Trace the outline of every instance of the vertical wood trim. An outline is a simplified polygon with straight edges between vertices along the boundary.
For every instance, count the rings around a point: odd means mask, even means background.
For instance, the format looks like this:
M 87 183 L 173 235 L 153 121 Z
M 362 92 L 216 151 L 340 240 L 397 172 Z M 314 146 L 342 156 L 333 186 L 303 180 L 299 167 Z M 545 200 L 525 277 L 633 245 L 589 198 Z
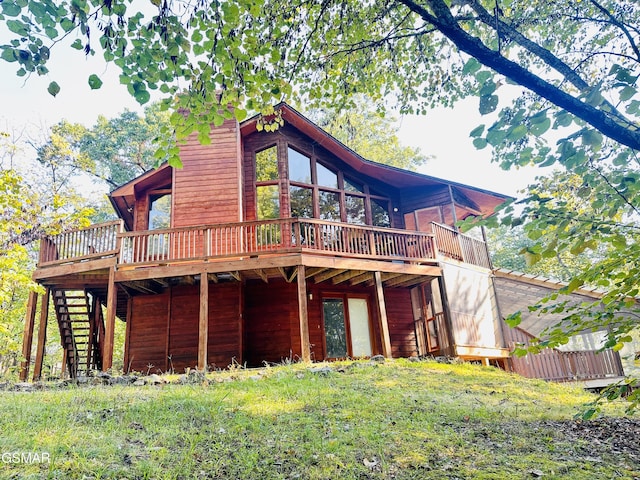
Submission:
M 456 207 L 454 198 L 453 194 L 453 190 L 451 185 L 449 185 L 449 192 L 451 203 L 452 213 L 453 227 L 457 233 L 459 230 L 456 224 L 457 224 L 458 219 L 457 218 Z
M 39 323 L 38 340 L 36 351 L 36 358 L 34 367 L 33 380 L 35 381 L 39 380 L 41 376 L 45 350 L 47 325 L 48 319 L 49 302 L 51 290 L 47 287 L 41 300 L 40 319 Z
M 126 329 L 125 334 L 125 345 L 124 358 L 123 369 L 124 373 L 128 374 L 130 370 L 130 352 L 129 352 L 131 337 L 132 322 L 133 312 L 133 297 L 130 296 L 127 301 Z
M 303 265 L 297 265 L 297 283 L 298 305 L 298 313 L 300 325 L 301 353 L 301 357 L 304 362 L 310 362 L 311 358 L 310 351 L 309 328 L 308 319 L 308 310 L 306 285 L 305 266 Z
M 238 309 L 239 315 L 238 320 L 239 324 L 238 333 L 238 358 L 237 360 L 240 365 L 242 365 L 244 360 L 244 345 L 245 341 L 244 338 L 245 334 L 244 321 L 245 323 L 244 316 L 245 318 L 244 311 L 245 287 L 245 282 L 244 280 L 240 283 L 239 288 L 238 303 L 239 301 Z
M 444 276 L 444 271 L 442 276 L 437 278 L 441 297 L 446 328 L 447 332 L 446 332 L 448 343 L 447 349 L 442 353 L 446 355 L 455 356 L 456 354 L 456 346 L 452 320 L 450 308 Z
M 383 286 L 380 271 L 374 271 L 375 291 L 375 297 L 377 309 L 377 313 L 382 343 L 383 355 L 388 358 L 392 358 L 392 353 L 387 316 L 386 309 Z
M 169 370 L 170 341 L 171 329 L 171 312 L 172 306 L 173 288 L 169 287 L 167 302 L 167 308 L 166 331 L 165 354 L 165 371 Z
M 208 277 L 207 272 L 202 272 L 200 280 L 199 317 L 199 330 L 198 353 L 198 370 L 202 371 L 206 371 L 207 365 L 208 329 L 208 283 Z
M 22 382 L 26 381 L 28 377 L 31 359 L 31 354 L 36 311 L 37 301 L 38 296 L 36 292 L 30 291 L 28 299 L 23 336 L 23 340 L 22 359 L 20 373 L 19 377 Z
M 106 316 L 105 335 L 102 355 L 103 359 L 102 364 L 102 372 L 111 369 L 113 360 L 115 321 L 117 302 L 117 295 L 115 281 L 115 266 L 110 267 L 107 291 L 106 308 Z

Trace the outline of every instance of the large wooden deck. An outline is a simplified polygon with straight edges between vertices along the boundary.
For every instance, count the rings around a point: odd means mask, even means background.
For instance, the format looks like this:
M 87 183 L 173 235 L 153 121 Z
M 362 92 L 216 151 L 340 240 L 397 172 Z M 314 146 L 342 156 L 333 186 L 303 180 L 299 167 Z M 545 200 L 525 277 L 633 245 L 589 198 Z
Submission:
M 260 257 L 292 254 L 317 255 L 342 259 L 357 259 L 398 264 L 435 265 L 443 257 L 487 268 L 491 267 L 485 243 L 441 225 L 433 224 L 433 233 L 429 233 L 328 222 L 314 219 L 278 219 L 147 231 L 125 232 L 122 223 L 118 221 L 95 225 L 88 228 L 70 231 L 43 239 L 35 279 L 45 281 L 48 277 L 93 272 L 104 272 L 114 264 L 119 270 L 184 265 L 215 260 L 234 262 Z

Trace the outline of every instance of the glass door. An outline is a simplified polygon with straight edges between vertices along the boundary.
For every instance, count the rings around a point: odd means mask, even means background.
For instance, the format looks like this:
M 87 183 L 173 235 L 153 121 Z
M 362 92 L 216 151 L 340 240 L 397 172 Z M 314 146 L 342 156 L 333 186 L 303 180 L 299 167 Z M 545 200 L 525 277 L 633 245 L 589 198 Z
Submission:
M 333 298 L 323 298 L 323 312 L 326 352 L 326 358 L 364 357 L 372 356 L 372 347 L 368 303 L 366 298 L 349 297 L 344 295 Z

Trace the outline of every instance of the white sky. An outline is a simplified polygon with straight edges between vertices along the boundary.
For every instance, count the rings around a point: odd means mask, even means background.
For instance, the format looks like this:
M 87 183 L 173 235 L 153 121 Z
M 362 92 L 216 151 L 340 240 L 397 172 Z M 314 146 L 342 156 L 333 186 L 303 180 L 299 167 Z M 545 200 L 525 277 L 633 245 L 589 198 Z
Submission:
M 26 80 L 15 75 L 17 64 L 0 61 L 0 130 L 24 125 L 41 126 L 51 126 L 63 119 L 91 126 L 99 115 L 114 117 L 126 109 L 141 111 L 142 109 L 118 80 L 118 69 L 113 65 L 106 67 L 100 58 L 86 58 L 83 52 L 69 49 L 59 45 L 52 50 L 48 76 L 42 77 L 34 75 Z M 402 119 L 399 136 L 403 144 L 419 147 L 423 153 L 434 156 L 423 169 L 422 173 L 514 196 L 537 174 L 535 167 L 506 172 L 490 161 L 490 148 L 479 151 L 473 147 L 469 132 L 484 121 L 477 111 L 477 98 L 460 103 L 455 109 L 438 109 L 425 116 L 407 116 Z M 90 90 L 86 79 L 95 72 L 104 82 L 100 90 Z M 47 85 L 54 80 L 60 84 L 61 90 L 55 99 L 47 91 Z M 0 43 L 4 43 L 3 36 L 0 31 Z

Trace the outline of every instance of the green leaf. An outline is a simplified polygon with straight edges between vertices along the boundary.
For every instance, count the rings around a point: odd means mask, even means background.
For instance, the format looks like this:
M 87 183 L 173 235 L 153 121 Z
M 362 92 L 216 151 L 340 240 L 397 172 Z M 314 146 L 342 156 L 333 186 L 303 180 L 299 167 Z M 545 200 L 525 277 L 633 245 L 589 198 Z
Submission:
M 80 39 L 76 39 L 71 45 L 71 48 L 73 48 L 77 50 L 81 50 L 85 47 Z
M 496 110 L 499 100 L 498 96 L 494 95 L 490 95 L 488 96 L 484 96 L 480 97 L 479 108 L 479 112 L 483 115 L 488 114 Z
M 526 136 L 527 132 L 527 128 L 524 124 L 521 124 L 514 126 L 509 132 L 507 136 L 507 140 L 514 142 L 519 140 Z
M 0 58 L 8 62 L 13 62 L 17 61 L 15 50 L 10 48 L 3 48 L 1 55 L 0 53 Z
M 54 97 L 60 92 L 60 87 L 57 82 L 53 81 L 49 84 L 49 85 L 47 89 L 48 93 Z
M 548 131 L 551 126 L 551 121 L 549 118 L 545 117 L 542 121 L 532 124 L 530 128 L 530 132 L 536 136 L 540 136 L 542 135 L 547 131 Z
M 29 31 L 25 23 L 19 20 L 7 20 L 5 24 L 10 31 L 17 34 L 21 36 L 28 36 Z
M 9 1 L 5 1 L 1 3 L 2 7 L 2 13 L 8 16 L 13 17 L 20 15 L 21 11 L 21 7 L 16 4 L 16 3 Z
M 463 67 L 462 72 L 464 74 L 473 74 L 478 71 L 481 67 L 481 64 L 476 58 L 472 57 L 467 61 Z
M 619 96 L 620 100 L 622 101 L 626 101 L 632 98 L 637 92 L 637 90 L 631 86 L 626 86 L 620 91 Z
M 487 146 L 488 142 L 483 138 L 474 138 L 473 143 L 474 147 L 479 150 L 483 149 Z
M 471 137 L 479 137 L 483 134 L 485 127 L 485 125 L 480 125 L 472 130 L 469 135 Z
M 95 74 L 91 74 L 88 79 L 88 83 L 91 89 L 100 89 L 103 83 L 101 79 Z

